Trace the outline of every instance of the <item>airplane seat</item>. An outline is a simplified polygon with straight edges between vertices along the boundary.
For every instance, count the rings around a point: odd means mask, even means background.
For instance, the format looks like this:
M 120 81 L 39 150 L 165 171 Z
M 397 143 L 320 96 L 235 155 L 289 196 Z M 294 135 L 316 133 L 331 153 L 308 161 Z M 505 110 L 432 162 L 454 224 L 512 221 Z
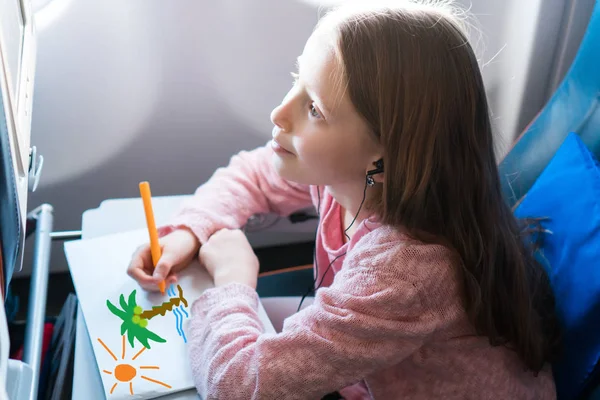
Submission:
M 586 32 L 574 61 L 561 84 L 548 102 L 515 142 L 505 158 L 500 162 L 499 169 L 502 187 L 507 203 L 512 207 L 518 206 L 546 168 L 565 140 L 571 133 L 575 133 L 596 158 L 600 160 L 600 50 L 600 0 L 597 0 Z M 306 266 L 289 271 L 283 270 L 259 278 L 258 293 L 262 296 L 290 296 L 303 295 L 313 284 L 312 266 Z M 585 378 L 585 385 L 581 383 L 576 396 L 564 395 L 565 391 L 558 385 L 558 399 L 600 399 L 600 368 L 596 364 Z M 555 369 L 555 378 L 562 379 L 556 374 L 561 372 Z M 600 334 L 600 329 L 590 334 Z M 596 362 L 600 355 L 592 357 Z M 597 318 L 600 326 L 600 311 Z M 600 292 L 597 301 L 600 303 Z M 557 303 L 562 300 L 558 296 Z
M 500 174 L 503 191 L 510 205 L 514 206 L 527 192 L 542 172 L 570 132 L 576 132 L 596 157 L 600 159 L 600 50 L 600 1 L 597 0 L 586 32 L 574 61 L 561 84 L 546 105 L 520 136 L 500 164 Z
M 599 164 L 600 154 L 600 22 L 600 0 L 596 1 L 586 32 L 572 65 L 558 88 L 546 105 L 525 130 L 500 164 L 499 170 L 503 192 L 507 201 L 520 218 L 524 212 L 535 210 L 545 214 L 531 217 L 552 216 L 546 223 L 549 244 L 544 244 L 541 255 L 553 257 L 546 265 L 555 294 L 558 314 L 563 329 L 562 352 L 553 364 L 558 400 L 585 399 L 600 399 L 600 336 L 600 274 L 596 274 L 594 264 L 598 265 L 600 230 L 596 216 L 600 209 L 598 190 L 600 186 Z M 561 188 L 580 187 L 570 193 L 561 193 Z

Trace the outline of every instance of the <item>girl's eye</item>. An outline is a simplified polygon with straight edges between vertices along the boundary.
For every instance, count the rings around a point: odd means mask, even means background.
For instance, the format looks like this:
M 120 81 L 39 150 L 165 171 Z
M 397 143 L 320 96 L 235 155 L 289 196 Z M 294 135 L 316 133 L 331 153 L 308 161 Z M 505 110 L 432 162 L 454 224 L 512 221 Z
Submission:
M 318 111 L 314 105 L 314 103 L 313 102 L 310 106 L 310 110 L 309 112 L 311 116 L 315 118 L 319 118 L 321 117 Z
M 319 112 L 315 106 L 314 103 L 311 103 L 309 109 L 309 113 L 312 117 L 317 118 L 321 118 L 321 116 Z M 294 87 L 297 83 L 299 79 L 299 74 L 294 72 L 290 73 L 294 81 L 293 82 Z

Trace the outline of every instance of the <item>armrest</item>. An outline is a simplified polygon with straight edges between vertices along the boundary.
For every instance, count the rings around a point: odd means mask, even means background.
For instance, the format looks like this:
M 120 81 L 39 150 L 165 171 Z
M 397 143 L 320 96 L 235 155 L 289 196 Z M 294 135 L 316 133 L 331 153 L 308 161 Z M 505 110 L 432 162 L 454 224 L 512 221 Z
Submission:
M 29 297 L 29 303 L 24 343 L 23 361 L 31 367 L 33 374 L 31 385 L 30 399 L 34 400 L 38 398 L 39 373 L 40 369 L 46 306 L 51 246 L 51 235 L 53 223 L 53 208 L 46 203 L 30 213 L 37 219 L 35 238 L 34 256 L 31 279 L 31 285 Z

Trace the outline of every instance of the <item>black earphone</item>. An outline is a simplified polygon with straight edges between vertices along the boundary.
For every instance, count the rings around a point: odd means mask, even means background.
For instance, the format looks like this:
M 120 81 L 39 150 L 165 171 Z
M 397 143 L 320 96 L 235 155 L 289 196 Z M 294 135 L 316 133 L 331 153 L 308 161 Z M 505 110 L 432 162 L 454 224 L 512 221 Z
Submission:
M 369 176 L 384 172 L 384 170 L 383 159 L 380 159 L 373 163 L 374 164 L 376 168 L 368 171 L 367 174 Z
M 376 168 L 371 170 L 367 171 L 366 178 L 366 182 L 368 186 L 373 186 L 375 185 L 375 181 L 373 177 L 375 175 L 381 173 L 385 172 L 384 171 L 383 159 L 378 159 L 374 164 Z

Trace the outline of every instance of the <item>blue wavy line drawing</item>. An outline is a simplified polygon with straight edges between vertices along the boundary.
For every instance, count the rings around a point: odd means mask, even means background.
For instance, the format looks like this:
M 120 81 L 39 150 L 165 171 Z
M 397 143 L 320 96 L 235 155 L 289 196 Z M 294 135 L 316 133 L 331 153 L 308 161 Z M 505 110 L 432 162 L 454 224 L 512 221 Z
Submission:
M 179 322 L 179 331 L 181 332 L 180 337 L 181 335 L 185 343 L 187 343 L 187 339 L 183 328 L 183 313 L 187 314 L 183 308 L 183 306 L 181 306 L 177 309 L 177 313 L 178 312 L 180 317 Z
M 182 332 L 180 329 L 180 321 L 182 317 L 178 310 L 179 309 L 174 308 L 173 311 L 176 317 L 176 328 L 179 335 L 182 336 Z
M 183 320 L 185 314 L 185 318 L 189 318 L 189 313 L 185 310 L 183 304 L 177 308 L 173 308 L 172 311 L 175 316 L 176 322 L 175 320 L 176 328 L 178 333 L 183 339 L 186 344 L 187 340 L 183 327 Z M 168 296 L 177 296 L 175 289 L 175 285 L 171 285 L 167 291 Z

